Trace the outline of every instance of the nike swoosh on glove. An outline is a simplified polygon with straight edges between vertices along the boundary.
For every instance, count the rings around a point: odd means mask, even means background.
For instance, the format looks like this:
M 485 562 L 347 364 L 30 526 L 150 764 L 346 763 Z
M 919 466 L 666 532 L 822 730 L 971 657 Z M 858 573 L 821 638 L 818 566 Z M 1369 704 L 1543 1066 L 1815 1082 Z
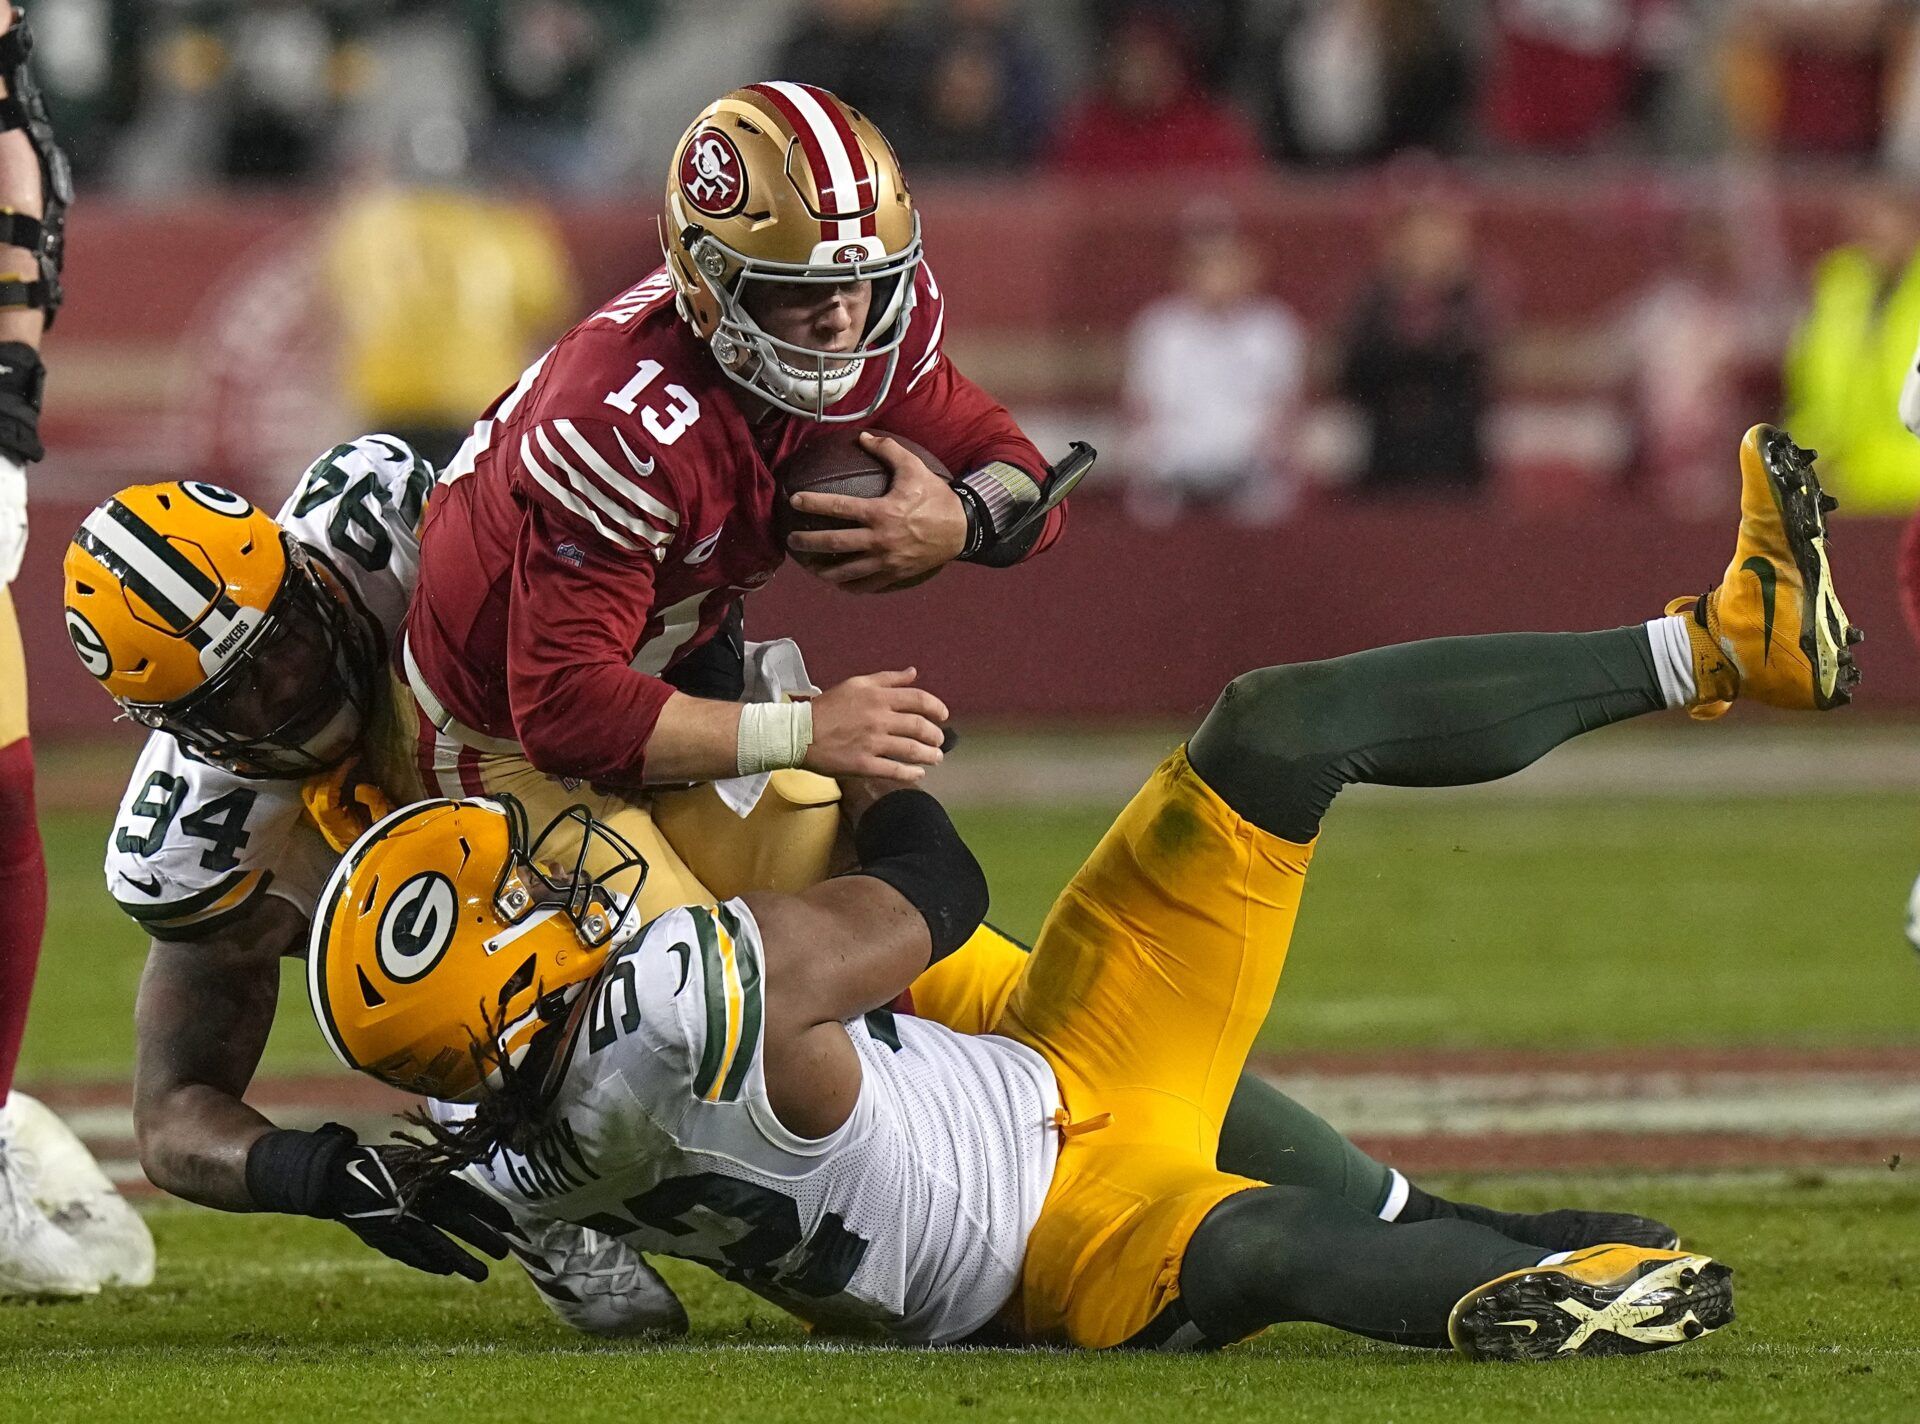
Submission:
M 262 1208 L 341 1222 L 373 1248 L 422 1272 L 486 1280 L 487 1266 L 457 1244 L 455 1238 L 495 1259 L 505 1259 L 509 1249 L 507 1234 L 515 1230 L 508 1208 L 465 1180 L 443 1177 L 405 1202 L 388 1160 L 391 1149 L 362 1145 L 351 1128 L 329 1123 L 314 1133 L 275 1129 L 259 1140 L 249 1154 L 247 1172 L 249 1191 Z

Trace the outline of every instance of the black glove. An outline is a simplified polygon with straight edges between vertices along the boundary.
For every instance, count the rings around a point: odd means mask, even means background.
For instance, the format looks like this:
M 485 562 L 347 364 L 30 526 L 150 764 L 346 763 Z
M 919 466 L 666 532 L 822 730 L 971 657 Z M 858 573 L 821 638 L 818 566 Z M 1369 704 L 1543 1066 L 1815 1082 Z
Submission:
M 249 1152 L 246 1169 L 249 1193 L 262 1209 L 339 1221 L 376 1250 L 424 1272 L 439 1275 L 459 1274 L 477 1282 L 486 1279 L 487 1267 L 449 1239 L 449 1233 L 498 1260 L 508 1252 L 506 1234 L 516 1231 L 507 1208 L 466 1181 L 448 1176 L 423 1189 L 403 1210 L 397 1185 L 382 1148 L 359 1144 L 356 1133 L 341 1124 L 328 1124 L 315 1132 L 275 1129 L 258 1140 Z

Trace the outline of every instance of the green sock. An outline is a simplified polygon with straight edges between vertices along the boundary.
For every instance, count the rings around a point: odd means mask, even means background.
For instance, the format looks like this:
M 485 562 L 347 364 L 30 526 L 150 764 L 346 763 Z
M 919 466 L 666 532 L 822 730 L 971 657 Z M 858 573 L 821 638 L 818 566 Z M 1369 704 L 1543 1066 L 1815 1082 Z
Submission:
M 1312 839 L 1334 797 L 1345 785 L 1452 786 L 1490 781 L 1517 772 L 1572 736 L 1666 707 L 1644 625 L 1599 632 L 1444 638 L 1375 649 L 1332 660 L 1264 669 L 1235 678 L 1188 744 L 1189 756 L 1198 774 L 1243 817 L 1276 835 L 1301 844 Z
M 1250 1071 L 1242 1074 L 1222 1126 L 1216 1162 L 1220 1170 L 1274 1185 L 1306 1187 L 1325 1192 L 1373 1215 L 1387 1202 L 1394 1178 L 1390 1169 L 1367 1155 L 1320 1117 Z
M 1508 1272 L 1536 1265 L 1544 1253 L 1459 1218 L 1401 1226 L 1390 1225 L 1329 1194 L 1298 1187 L 1267 1187 L 1231 1195 L 1212 1210 L 1194 1233 L 1180 1266 L 1180 1299 L 1131 1343 L 1145 1347 L 1226 1345 L 1277 1322 L 1310 1321 L 1406 1345 L 1447 1348 L 1447 1319 L 1453 1306 L 1469 1291 Z

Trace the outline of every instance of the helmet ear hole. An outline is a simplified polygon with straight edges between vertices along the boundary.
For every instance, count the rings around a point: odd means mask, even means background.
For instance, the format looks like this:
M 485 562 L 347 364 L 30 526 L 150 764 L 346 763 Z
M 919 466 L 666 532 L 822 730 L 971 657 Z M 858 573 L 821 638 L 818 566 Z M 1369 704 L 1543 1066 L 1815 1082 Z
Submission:
M 498 996 L 498 1009 L 504 1011 L 506 1005 L 519 995 L 532 987 L 537 961 L 535 956 L 528 956 L 507 980 L 501 985 Z

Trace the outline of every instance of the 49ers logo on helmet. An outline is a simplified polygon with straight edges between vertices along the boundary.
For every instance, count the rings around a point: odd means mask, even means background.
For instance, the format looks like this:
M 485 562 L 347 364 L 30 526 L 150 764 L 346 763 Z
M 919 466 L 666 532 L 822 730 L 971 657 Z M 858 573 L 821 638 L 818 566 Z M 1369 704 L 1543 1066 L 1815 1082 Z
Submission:
M 833 253 L 834 263 L 846 265 L 856 264 L 868 260 L 868 250 L 864 245 L 855 243 L 842 246 Z
M 746 194 L 745 166 L 737 149 L 727 136 L 712 127 L 702 127 L 687 144 L 680 160 L 678 179 L 681 190 L 695 209 L 708 216 L 718 218 L 730 217 L 743 206 Z

